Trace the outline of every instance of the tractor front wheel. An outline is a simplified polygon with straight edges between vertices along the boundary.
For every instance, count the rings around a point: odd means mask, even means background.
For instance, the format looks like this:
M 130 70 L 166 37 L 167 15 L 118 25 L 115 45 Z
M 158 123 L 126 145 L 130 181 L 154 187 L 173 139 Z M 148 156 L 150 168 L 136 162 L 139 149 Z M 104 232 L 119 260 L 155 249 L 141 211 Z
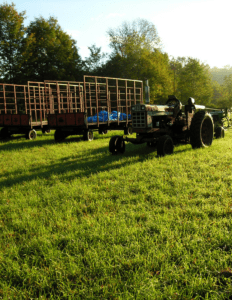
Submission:
M 109 146 L 109 150 L 112 154 L 116 154 L 121 153 L 122 155 L 125 151 L 125 142 L 124 142 L 122 137 L 117 135 L 118 136 L 114 136 L 110 139 Z

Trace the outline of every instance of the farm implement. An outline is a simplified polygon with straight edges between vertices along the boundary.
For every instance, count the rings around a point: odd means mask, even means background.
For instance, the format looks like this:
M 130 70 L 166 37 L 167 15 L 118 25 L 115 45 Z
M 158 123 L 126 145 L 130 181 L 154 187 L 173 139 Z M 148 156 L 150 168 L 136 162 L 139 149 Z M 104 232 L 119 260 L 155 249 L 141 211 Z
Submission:
M 27 85 L 7 84 L 0 84 L 0 125 L 1 129 L 0 134 L 0 138 L 7 138 L 14 134 L 25 134 L 26 138 L 31 139 L 36 139 L 36 130 L 41 130 L 47 132 L 54 128 L 55 132 L 54 137 L 56 141 L 60 141 L 71 135 L 83 135 L 84 140 L 92 141 L 93 137 L 93 132 L 97 131 L 102 134 L 106 133 L 109 130 L 123 130 L 125 134 L 131 134 L 131 104 L 135 105 L 143 102 L 143 82 L 138 80 L 133 80 L 114 78 L 91 76 L 84 76 L 83 82 L 60 81 L 28 82 Z
M 135 144 L 147 143 L 147 146 L 156 148 L 158 156 L 164 156 L 168 154 L 172 154 L 174 149 L 174 145 L 182 143 L 190 143 L 193 149 L 194 148 L 206 147 L 211 145 L 214 137 L 219 138 L 224 137 L 225 133 L 223 125 L 228 115 L 226 111 L 218 109 L 211 109 L 201 105 L 196 105 L 194 98 L 188 98 L 188 105 L 183 105 L 176 97 L 172 95 L 168 99 L 165 105 L 136 104 L 132 106 L 132 131 L 136 133 L 136 138 L 131 138 L 117 135 L 111 138 L 109 144 L 109 150 L 112 154 L 123 153 L 125 152 L 125 142 L 129 142 Z
M 143 103 L 143 81 L 114 78 L 91 76 L 84 76 L 83 82 L 47 81 L 44 82 L 45 86 L 46 102 L 48 121 L 49 128 L 54 129 L 55 133 L 54 137 L 56 141 L 60 141 L 71 135 L 83 135 L 83 139 L 90 141 L 94 138 L 93 132 L 97 131 L 101 134 L 107 133 L 108 130 L 123 130 L 125 134 L 130 134 L 132 121 L 131 118 L 131 106 Z
M 6 84 L 0 84 L 0 127 L 2 127 L 0 134 L 0 138 L 7 138 L 14 134 L 25 134 L 26 139 L 35 139 L 37 134 L 36 130 L 41 130 L 45 133 L 48 129 L 45 111 L 45 104 L 44 83 L 36 82 L 28 82 L 28 85 Z

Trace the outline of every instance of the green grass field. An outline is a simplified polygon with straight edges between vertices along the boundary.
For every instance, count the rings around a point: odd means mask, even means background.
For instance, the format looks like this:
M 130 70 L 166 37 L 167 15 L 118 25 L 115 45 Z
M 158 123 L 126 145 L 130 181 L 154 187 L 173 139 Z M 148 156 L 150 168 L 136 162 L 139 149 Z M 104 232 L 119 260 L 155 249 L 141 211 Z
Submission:
M 226 138 L 214 141 L 210 148 L 192 150 L 190 145 L 176 146 L 173 155 L 160 158 L 145 144 L 137 146 L 127 143 L 125 155 L 112 156 L 108 151 L 109 138 L 117 132 L 111 132 L 105 136 L 97 135 L 93 142 L 85 142 L 75 137 L 68 138 L 64 143 L 55 144 L 52 133 L 45 136 L 39 133 L 36 141 L 29 141 L 17 136 L 11 140 L 0 143 L 0 277 L 0 299 L 232 299 L 232 241 L 231 237 L 232 195 L 232 131 L 226 131 Z

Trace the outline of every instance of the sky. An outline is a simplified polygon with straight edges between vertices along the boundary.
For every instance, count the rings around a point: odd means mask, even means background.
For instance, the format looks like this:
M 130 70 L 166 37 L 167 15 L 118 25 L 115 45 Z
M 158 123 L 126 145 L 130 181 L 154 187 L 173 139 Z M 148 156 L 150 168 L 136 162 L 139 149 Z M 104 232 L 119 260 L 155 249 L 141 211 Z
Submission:
M 44 0 L 32 0 L 28 1 L 20 0 L 7 1 L 1 2 L 10 4 L 13 2 L 18 12 L 26 11 L 26 18 L 25 25 L 27 25 L 32 21 L 41 16 L 47 19 L 51 16 L 56 17 L 61 28 L 77 41 L 77 45 L 79 52 L 83 59 L 89 56 L 89 52 L 88 47 L 94 44 L 102 49 L 103 52 L 110 53 L 109 42 L 107 32 L 110 28 L 115 29 L 121 26 L 124 21 L 131 22 L 137 18 L 145 19 L 155 25 L 163 46 L 162 51 L 167 53 L 171 57 L 190 57 L 199 59 L 201 63 L 208 64 L 211 68 L 216 67 L 221 68 L 225 66 L 232 66 L 232 41 L 230 33 L 231 31 L 231 18 L 232 0 L 118 0 L 58 0 L 54 1 Z

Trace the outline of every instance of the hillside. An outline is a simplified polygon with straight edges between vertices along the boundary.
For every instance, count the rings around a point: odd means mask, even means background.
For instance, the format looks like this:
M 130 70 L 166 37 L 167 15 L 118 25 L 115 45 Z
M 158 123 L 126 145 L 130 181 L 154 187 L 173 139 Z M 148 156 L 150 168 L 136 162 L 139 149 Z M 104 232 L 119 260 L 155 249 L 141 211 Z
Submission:
M 212 74 L 212 79 L 216 81 L 220 84 L 222 84 L 225 76 L 227 76 L 231 74 L 232 74 L 232 67 L 228 68 L 228 67 L 223 68 L 219 68 L 213 67 L 215 68 L 210 69 L 210 73 Z

